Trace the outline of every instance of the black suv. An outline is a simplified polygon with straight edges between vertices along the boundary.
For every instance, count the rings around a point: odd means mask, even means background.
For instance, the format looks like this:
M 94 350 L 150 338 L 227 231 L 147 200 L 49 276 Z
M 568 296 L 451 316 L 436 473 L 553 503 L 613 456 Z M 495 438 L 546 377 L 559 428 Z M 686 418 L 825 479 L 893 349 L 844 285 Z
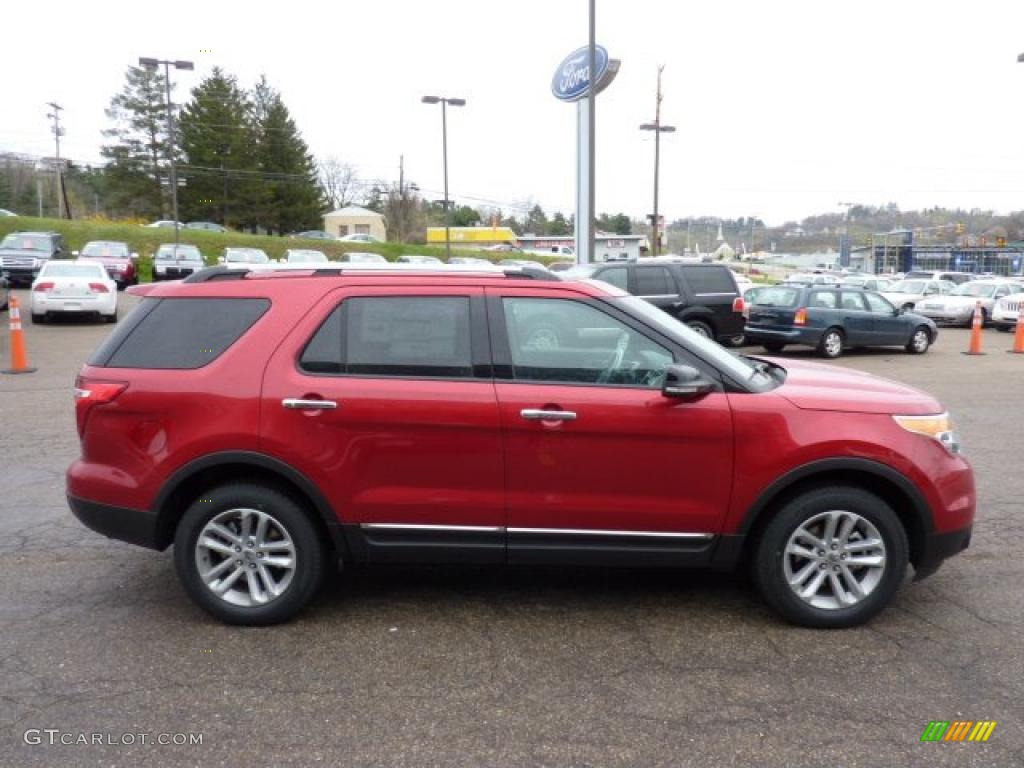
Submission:
M 66 246 L 62 235 L 52 232 L 16 232 L 6 235 L 0 243 L 0 269 L 7 274 L 11 285 L 30 285 L 43 265 L 51 258 L 70 258 L 71 254 Z
M 686 264 L 651 259 L 647 261 L 615 262 L 578 266 L 566 273 L 571 280 L 587 277 L 604 281 L 647 301 L 680 320 L 701 335 L 731 346 L 742 344 L 744 329 L 743 305 L 741 295 L 731 270 L 721 264 Z

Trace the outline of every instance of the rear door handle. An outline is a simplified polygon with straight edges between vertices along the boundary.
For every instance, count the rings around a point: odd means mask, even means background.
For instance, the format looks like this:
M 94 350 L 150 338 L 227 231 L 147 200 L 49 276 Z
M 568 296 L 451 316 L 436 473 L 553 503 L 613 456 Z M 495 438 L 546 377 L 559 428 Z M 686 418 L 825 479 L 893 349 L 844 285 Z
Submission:
M 338 403 L 334 401 L 315 399 L 308 399 L 286 398 L 281 401 L 282 406 L 287 409 L 302 410 L 331 410 L 338 408 Z
M 568 411 L 537 409 L 523 409 L 521 412 L 521 418 L 528 420 L 553 421 L 571 421 L 576 420 L 577 416 L 576 412 Z

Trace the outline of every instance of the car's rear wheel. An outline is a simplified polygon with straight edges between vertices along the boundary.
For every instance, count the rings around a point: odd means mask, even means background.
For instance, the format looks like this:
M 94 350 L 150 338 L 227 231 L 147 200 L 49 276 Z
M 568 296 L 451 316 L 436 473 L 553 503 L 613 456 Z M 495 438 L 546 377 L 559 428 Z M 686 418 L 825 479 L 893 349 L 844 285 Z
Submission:
M 829 328 L 823 333 L 818 345 L 817 350 L 820 355 L 827 358 L 832 359 L 838 358 L 842 354 L 844 339 L 842 331 L 837 328 Z
M 763 348 L 769 352 L 774 353 L 779 353 L 783 351 L 785 344 L 776 342 L 766 342 L 762 344 Z
M 998 325 L 997 328 L 1000 332 L 1009 332 L 1014 329 L 1011 326 L 1007 325 Z
M 108 315 L 104 315 L 103 318 L 106 323 L 112 324 L 117 322 L 118 318 L 118 314 L 117 310 L 112 314 Z
M 180 579 L 192 599 L 211 615 L 227 623 L 245 625 L 267 625 L 287 621 L 302 609 L 314 595 L 322 582 L 327 558 L 325 545 L 305 510 L 291 498 L 276 490 L 257 485 L 238 484 L 218 487 L 207 492 L 187 509 L 177 529 L 175 539 L 175 564 Z
M 782 506 L 763 532 L 756 546 L 753 570 L 757 586 L 770 606 L 792 623 L 815 628 L 842 628 L 864 623 L 884 609 L 894 598 L 905 577 L 909 549 L 905 530 L 891 507 L 879 497 L 858 488 L 840 486 L 814 489 L 797 496 Z
M 700 320 L 689 320 L 685 322 L 688 327 L 699 335 L 709 339 L 713 339 L 713 332 L 710 326 L 706 323 Z
M 734 348 L 738 348 L 743 346 L 745 342 L 745 334 L 737 334 L 725 340 L 724 345 L 728 347 Z
M 918 326 L 914 331 L 905 347 L 906 351 L 912 354 L 922 354 L 928 351 L 931 344 L 931 335 L 927 328 L 923 326 Z
M 46 321 L 46 313 L 36 313 L 32 312 L 30 316 L 30 320 L 32 324 L 44 324 Z

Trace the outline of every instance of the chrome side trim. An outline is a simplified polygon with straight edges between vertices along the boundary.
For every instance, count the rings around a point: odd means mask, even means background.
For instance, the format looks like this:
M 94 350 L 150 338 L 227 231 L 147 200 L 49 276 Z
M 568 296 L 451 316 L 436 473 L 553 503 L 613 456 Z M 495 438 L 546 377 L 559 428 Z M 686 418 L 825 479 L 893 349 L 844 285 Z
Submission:
M 361 523 L 360 528 L 364 530 L 394 530 L 427 531 L 478 532 L 503 532 L 506 528 L 499 526 L 470 526 L 448 525 L 402 524 L 380 523 Z
M 642 531 L 583 529 L 517 528 L 507 528 L 507 533 L 565 535 L 594 536 L 614 536 L 689 539 L 705 540 L 712 539 L 715 535 L 708 533 L 654 532 Z

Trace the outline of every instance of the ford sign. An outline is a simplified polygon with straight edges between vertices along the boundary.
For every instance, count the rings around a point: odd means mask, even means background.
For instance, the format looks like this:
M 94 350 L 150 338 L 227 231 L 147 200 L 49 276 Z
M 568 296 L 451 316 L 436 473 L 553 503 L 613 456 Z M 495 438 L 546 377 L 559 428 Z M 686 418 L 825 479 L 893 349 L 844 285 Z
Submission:
M 586 95 L 590 83 L 589 72 L 589 48 L 585 46 L 575 51 L 566 57 L 558 67 L 552 80 L 551 89 L 555 97 L 563 101 L 570 102 L 576 101 Z M 607 82 L 603 83 L 609 67 L 609 58 L 607 50 L 603 46 L 597 45 L 595 51 L 597 76 L 596 81 L 596 87 L 599 91 Z

